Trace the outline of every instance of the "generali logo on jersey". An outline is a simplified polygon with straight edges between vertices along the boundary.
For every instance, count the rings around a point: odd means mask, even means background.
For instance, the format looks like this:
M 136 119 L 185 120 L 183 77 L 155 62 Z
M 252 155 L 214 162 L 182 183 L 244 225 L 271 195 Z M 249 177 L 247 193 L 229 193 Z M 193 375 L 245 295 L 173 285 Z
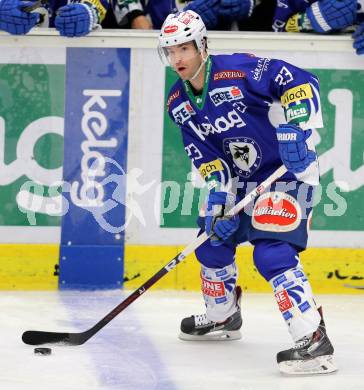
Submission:
M 259 230 L 279 232 L 287 232 L 296 229 L 300 224 L 302 217 L 302 212 L 299 204 L 297 200 L 291 196 L 282 192 L 268 192 L 259 197 L 254 207 L 252 217 L 252 225 Z
M 238 70 L 222 70 L 224 71 L 217 72 L 213 74 L 213 80 L 215 81 L 222 80 L 239 79 L 243 79 L 246 77 L 246 73 L 242 71 Z

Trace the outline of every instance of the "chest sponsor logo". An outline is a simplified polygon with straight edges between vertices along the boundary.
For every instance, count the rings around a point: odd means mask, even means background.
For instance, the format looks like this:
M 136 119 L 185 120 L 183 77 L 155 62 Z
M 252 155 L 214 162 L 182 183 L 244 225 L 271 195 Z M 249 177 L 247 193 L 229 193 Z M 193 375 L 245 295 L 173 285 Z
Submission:
M 310 85 L 311 84 L 306 83 L 290 89 L 285 92 L 281 98 L 281 103 L 282 105 L 287 107 L 290 103 L 292 103 L 305 99 L 309 99 L 313 97 L 312 89 Z
M 302 213 L 301 208 L 297 200 L 290 195 L 282 192 L 269 192 L 261 195 L 255 203 L 252 215 L 252 225 L 258 230 L 278 232 L 286 232 L 295 230 L 300 224 L 302 217 Z
M 261 162 L 262 155 L 261 150 L 258 144 L 253 139 L 246 137 L 236 137 L 224 139 L 223 144 L 225 154 L 230 157 L 233 161 L 234 167 L 234 171 L 240 176 L 246 178 L 250 177 L 259 167 Z
M 236 110 L 231 110 L 233 111 L 228 112 L 227 116 L 220 116 L 212 123 L 207 116 L 204 117 L 206 121 L 199 124 L 195 124 L 191 119 L 188 123 L 192 129 L 202 141 L 205 141 L 206 137 L 211 134 L 219 134 L 228 131 L 233 127 L 240 128 L 246 126 L 246 124 L 240 116 Z
M 246 73 L 238 70 L 225 70 L 213 74 L 213 81 L 224 80 L 239 79 L 243 79 L 246 77 Z
M 195 115 L 196 114 L 194 110 L 189 101 L 185 101 L 171 111 L 174 118 L 177 123 L 182 124 L 187 120 L 191 118 L 191 115 Z
M 211 99 L 215 106 L 218 106 L 225 102 L 233 101 L 238 100 L 243 98 L 244 96 L 241 90 L 236 86 L 228 86 L 230 87 L 221 88 L 217 88 L 209 92 L 210 99 Z
M 292 106 L 285 110 L 285 114 L 287 122 L 290 123 L 297 123 L 304 122 L 308 121 L 309 117 L 309 114 L 308 109 L 306 103 L 296 105 Z
M 213 173 L 219 171 L 223 171 L 223 167 L 221 161 L 218 159 L 205 163 L 204 163 L 199 167 L 199 171 L 204 179 L 208 176 L 209 176 Z

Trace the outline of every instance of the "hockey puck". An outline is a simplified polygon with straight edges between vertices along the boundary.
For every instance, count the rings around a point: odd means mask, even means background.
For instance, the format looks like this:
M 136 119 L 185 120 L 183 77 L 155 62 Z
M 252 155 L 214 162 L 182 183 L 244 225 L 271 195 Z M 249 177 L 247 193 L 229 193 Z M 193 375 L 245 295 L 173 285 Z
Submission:
M 51 355 L 52 350 L 50 349 L 52 348 L 35 348 L 34 350 L 34 354 L 39 355 Z

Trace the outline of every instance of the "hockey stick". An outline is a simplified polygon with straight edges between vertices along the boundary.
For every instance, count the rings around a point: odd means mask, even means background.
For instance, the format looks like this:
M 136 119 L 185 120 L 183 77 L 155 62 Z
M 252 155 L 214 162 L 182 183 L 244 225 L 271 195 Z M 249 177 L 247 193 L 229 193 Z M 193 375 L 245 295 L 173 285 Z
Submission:
M 44 7 L 48 4 L 48 0 L 37 0 L 34 4 L 24 8 L 22 9 L 26 12 L 32 13 L 33 11 L 37 11 L 39 14 L 39 20 L 37 24 L 36 23 L 36 27 L 44 27 L 43 24 L 48 24 L 48 10 Z
M 72 345 L 70 346 L 80 345 L 84 343 L 93 336 L 146 291 L 165 275 L 173 269 L 183 260 L 210 237 L 204 232 L 178 254 L 167 264 L 117 306 L 95 325 L 84 332 L 76 333 L 47 332 L 43 331 L 27 331 L 23 333 L 22 338 L 23 342 L 30 345 L 53 344 Z M 286 167 L 282 165 L 264 181 L 254 189 L 228 212 L 232 215 L 237 214 L 260 194 L 266 190 L 271 184 L 282 176 L 287 171 Z
M 27 7 L 24 7 L 23 10 L 27 12 L 31 12 L 37 9 L 38 8 L 43 7 L 48 4 L 48 0 L 37 0 L 34 4 Z

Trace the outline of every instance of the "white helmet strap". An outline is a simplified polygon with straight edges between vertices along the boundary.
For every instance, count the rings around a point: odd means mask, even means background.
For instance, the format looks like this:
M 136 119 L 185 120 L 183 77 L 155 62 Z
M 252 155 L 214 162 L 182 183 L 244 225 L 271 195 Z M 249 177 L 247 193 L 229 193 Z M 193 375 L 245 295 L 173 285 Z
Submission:
M 195 74 L 188 80 L 194 80 L 198 75 L 201 71 L 208 58 L 208 53 L 204 59 L 204 57 L 202 52 L 200 52 L 200 54 L 202 58 L 202 59 L 201 63 L 199 67 L 196 71 Z

